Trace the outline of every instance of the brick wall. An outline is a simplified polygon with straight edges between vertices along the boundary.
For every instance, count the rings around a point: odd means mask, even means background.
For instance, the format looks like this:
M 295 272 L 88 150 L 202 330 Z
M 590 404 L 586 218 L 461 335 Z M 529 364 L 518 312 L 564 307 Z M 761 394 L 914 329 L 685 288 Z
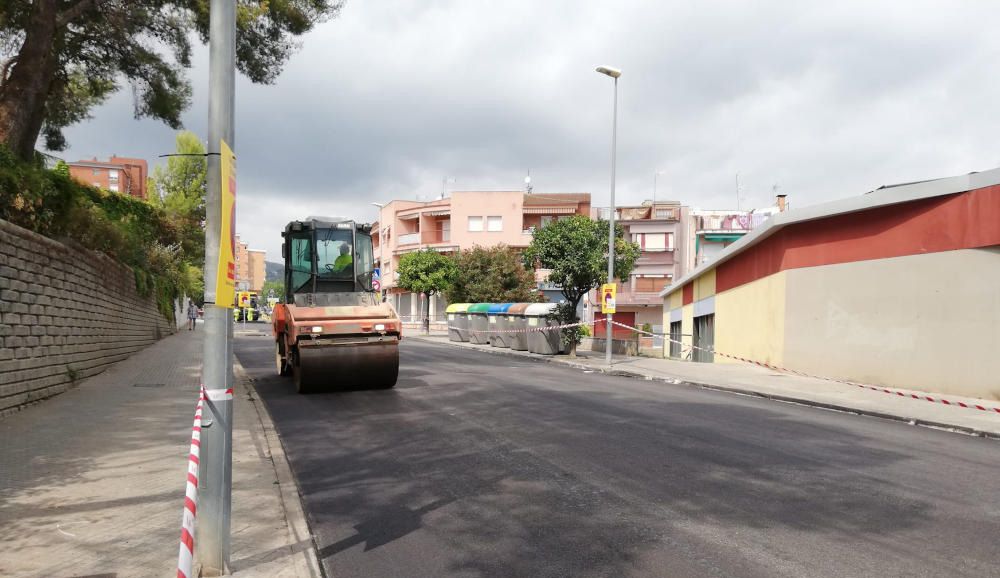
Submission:
M 174 332 L 173 326 L 159 312 L 152 298 L 142 298 L 136 293 L 133 271 L 102 254 L 63 244 L 0 220 L 0 373 L 0 416 L 12 412 L 24 405 L 65 391 L 81 380 L 104 370 L 116 362 Z

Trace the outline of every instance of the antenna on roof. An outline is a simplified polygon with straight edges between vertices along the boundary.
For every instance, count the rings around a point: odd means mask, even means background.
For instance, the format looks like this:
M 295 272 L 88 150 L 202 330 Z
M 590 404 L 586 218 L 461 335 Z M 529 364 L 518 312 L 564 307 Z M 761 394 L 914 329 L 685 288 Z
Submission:
M 530 169 L 528 169 L 527 175 L 524 180 L 526 194 L 531 194 L 533 189 L 531 182 Z

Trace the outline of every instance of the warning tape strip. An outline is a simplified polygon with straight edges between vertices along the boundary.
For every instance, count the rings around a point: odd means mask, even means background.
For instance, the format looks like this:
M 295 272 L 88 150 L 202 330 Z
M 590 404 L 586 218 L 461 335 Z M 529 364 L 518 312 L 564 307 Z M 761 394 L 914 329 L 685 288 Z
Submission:
M 613 320 L 612 324 L 638 333 L 655 337 L 661 337 L 667 342 L 679 344 L 683 350 L 698 350 L 741 362 L 758 366 L 773 370 L 800 376 L 843 384 L 888 394 L 952 406 L 1000 414 L 1000 407 L 993 407 L 936 397 L 867 384 L 817 375 L 778 366 L 697 346 L 673 339 L 669 334 L 661 334 L 642 330 Z M 526 329 L 502 330 L 475 330 L 448 325 L 448 329 L 473 333 L 517 333 L 538 332 L 601 323 L 604 319 L 598 319 L 591 322 L 582 322 L 552 326 L 531 327 Z
M 177 578 L 191 578 L 194 552 L 195 521 L 196 517 L 198 485 L 198 476 L 202 415 L 203 405 L 206 398 L 206 391 L 203 386 L 200 392 L 193 423 L 190 445 L 184 506 L 182 517 L 178 563 Z
M 665 341 L 681 345 L 682 349 L 698 350 L 727 358 L 777 371 L 805 377 L 838 383 L 898 396 L 951 406 L 988 412 L 994 412 L 1000 414 L 1000 407 L 991 407 L 978 404 L 970 404 L 960 401 L 952 401 L 943 398 L 903 391 L 896 389 L 827 377 L 782 367 L 742 357 L 728 354 L 709 348 L 704 348 L 681 342 L 672 338 L 667 334 L 657 334 L 644 331 L 612 320 L 612 324 L 648 335 L 663 337 Z

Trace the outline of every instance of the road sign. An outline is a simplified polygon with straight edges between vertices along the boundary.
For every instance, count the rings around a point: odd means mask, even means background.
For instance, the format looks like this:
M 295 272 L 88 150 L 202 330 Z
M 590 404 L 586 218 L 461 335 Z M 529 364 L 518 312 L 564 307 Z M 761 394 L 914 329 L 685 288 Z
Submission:
M 233 303 L 236 286 L 235 242 L 236 165 L 235 155 L 224 140 L 220 142 L 221 172 L 221 219 L 219 253 L 216 276 L 215 299 L 215 305 L 221 307 L 228 307 Z
M 373 291 L 379 291 L 381 288 L 381 284 L 379 279 L 377 278 L 373 278 L 372 281 L 372 287 Z
M 602 285 L 601 290 L 601 306 L 603 314 L 614 314 L 616 306 L 616 284 L 612 283 Z

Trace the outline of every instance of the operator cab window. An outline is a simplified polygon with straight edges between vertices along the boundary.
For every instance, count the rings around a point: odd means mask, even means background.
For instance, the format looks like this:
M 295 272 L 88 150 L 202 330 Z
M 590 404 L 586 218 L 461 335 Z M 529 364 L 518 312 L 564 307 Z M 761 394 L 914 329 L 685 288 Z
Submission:
M 352 231 L 343 229 L 324 229 L 316 231 L 317 239 L 316 255 L 317 261 L 317 271 L 320 279 L 353 281 L 354 275 L 354 257 L 352 243 Z

